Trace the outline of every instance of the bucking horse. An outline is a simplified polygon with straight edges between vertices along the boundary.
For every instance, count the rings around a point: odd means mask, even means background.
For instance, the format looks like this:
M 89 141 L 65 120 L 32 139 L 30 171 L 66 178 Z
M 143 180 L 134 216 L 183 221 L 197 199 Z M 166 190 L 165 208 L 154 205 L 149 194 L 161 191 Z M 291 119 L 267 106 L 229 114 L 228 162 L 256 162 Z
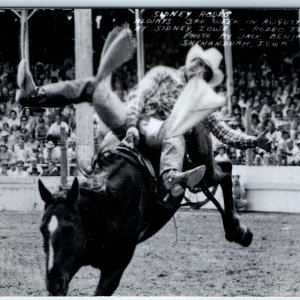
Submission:
M 81 267 L 89 265 L 99 269 L 102 273 L 94 295 L 103 296 L 112 295 L 119 285 L 123 273 L 132 258 L 136 245 L 152 236 L 164 226 L 181 206 L 183 196 L 175 198 L 166 192 L 160 179 L 155 178 L 137 149 L 132 150 L 121 144 L 115 149 L 98 155 L 98 175 L 102 178 L 100 186 L 93 188 L 79 184 L 76 177 L 70 189 L 62 189 L 52 194 L 39 179 L 39 189 L 41 197 L 45 204 L 45 209 L 40 228 L 44 239 L 44 249 L 46 256 L 46 286 L 50 295 L 67 295 L 69 283 L 73 277 Z M 232 195 L 231 163 L 227 162 L 217 165 L 213 157 L 212 144 L 209 132 L 203 124 L 199 124 L 191 133 L 187 147 L 189 155 L 185 168 L 189 168 L 193 164 L 197 165 L 205 164 L 207 168 L 204 178 L 198 187 L 212 200 L 208 187 L 220 184 L 223 191 L 225 210 L 221 210 L 226 239 L 231 242 L 236 242 L 244 246 L 250 246 L 252 239 L 252 233 L 248 228 L 240 223 L 234 207 Z M 194 136 L 200 134 L 204 138 L 201 147 L 201 156 L 192 145 Z M 154 169 L 159 169 L 153 158 Z

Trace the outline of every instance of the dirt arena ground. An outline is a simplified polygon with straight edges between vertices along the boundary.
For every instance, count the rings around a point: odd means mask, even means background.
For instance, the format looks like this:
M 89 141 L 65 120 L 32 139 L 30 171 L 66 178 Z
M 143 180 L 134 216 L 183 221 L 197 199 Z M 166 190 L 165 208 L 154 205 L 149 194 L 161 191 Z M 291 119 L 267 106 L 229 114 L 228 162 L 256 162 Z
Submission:
M 172 220 L 153 238 L 138 246 L 133 259 L 126 271 L 120 285 L 115 294 L 119 296 L 296 296 L 300 297 L 300 214 L 266 214 L 248 213 L 242 215 L 243 222 L 251 227 L 254 233 L 254 239 L 252 245 L 248 248 L 243 248 L 239 245 L 230 243 L 225 240 L 220 216 L 217 212 L 208 210 L 194 211 L 183 210 L 176 214 L 177 234 Z M 47 295 L 44 282 L 44 255 L 42 249 L 42 240 L 38 229 L 41 216 L 39 212 L 32 213 L 0 212 L 0 296 L 43 296 Z M 98 281 L 99 271 L 88 267 L 81 270 L 71 282 L 69 296 L 83 295 L 92 296 Z

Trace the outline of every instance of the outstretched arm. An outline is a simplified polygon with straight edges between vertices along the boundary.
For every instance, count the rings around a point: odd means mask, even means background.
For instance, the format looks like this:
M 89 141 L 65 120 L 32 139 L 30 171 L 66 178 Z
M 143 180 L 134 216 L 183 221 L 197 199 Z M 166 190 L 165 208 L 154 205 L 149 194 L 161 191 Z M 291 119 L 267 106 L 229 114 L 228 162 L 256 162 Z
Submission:
M 215 113 L 206 118 L 204 123 L 214 136 L 215 136 L 223 143 L 230 146 L 243 150 L 251 148 L 259 147 L 269 152 L 271 151 L 271 142 L 265 137 L 265 133 L 257 137 L 251 136 L 244 133 L 241 133 L 229 127 L 225 122 L 218 119 Z

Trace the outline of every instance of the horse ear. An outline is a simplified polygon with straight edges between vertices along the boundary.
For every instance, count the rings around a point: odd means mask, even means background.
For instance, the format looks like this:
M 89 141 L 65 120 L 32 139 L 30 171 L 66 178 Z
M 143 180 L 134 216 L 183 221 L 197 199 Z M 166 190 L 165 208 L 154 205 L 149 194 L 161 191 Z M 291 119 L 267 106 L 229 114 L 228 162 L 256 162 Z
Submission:
M 79 193 L 79 183 L 77 177 L 75 177 L 75 178 L 72 185 L 70 190 L 69 191 L 67 195 L 67 202 L 72 203 L 72 204 L 78 199 Z
M 46 205 L 50 204 L 51 201 L 52 203 L 52 196 L 51 192 L 47 189 L 41 180 L 39 178 L 38 183 L 38 184 L 40 195 L 42 199 L 45 203 Z

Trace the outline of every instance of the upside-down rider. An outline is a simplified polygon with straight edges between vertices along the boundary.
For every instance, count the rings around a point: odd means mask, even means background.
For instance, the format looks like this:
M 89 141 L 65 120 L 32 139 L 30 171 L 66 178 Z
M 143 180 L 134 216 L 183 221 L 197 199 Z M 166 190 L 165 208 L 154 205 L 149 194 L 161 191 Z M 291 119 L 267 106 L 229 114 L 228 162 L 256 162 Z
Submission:
M 110 84 L 112 72 L 131 58 L 135 46 L 132 40 L 132 33 L 128 27 L 116 28 L 108 35 L 102 51 L 101 60 L 97 74 L 94 78 L 88 78 L 84 80 L 75 80 L 55 83 L 36 88 L 25 59 L 20 62 L 18 73 L 18 82 L 20 89 L 19 104 L 30 107 L 58 107 L 85 102 L 92 103 L 101 120 L 110 128 L 112 133 L 121 140 L 126 136 L 133 135 L 136 143 L 140 141 L 150 148 L 162 147 L 160 166 L 160 171 L 166 190 L 176 197 L 181 196 L 186 188 L 192 188 L 200 182 L 205 173 L 205 166 L 200 166 L 182 173 L 183 160 L 185 155 L 185 134 L 195 126 L 201 122 L 223 143 L 241 149 L 260 147 L 266 150 L 270 151 L 270 143 L 266 138 L 249 136 L 235 131 L 218 119 L 217 115 L 213 112 L 225 104 L 225 98 L 215 93 L 212 88 L 220 84 L 224 76 L 219 66 L 223 57 L 221 53 L 215 48 L 204 50 L 198 45 L 193 46 L 188 53 L 185 65 L 178 69 L 160 66 L 152 68 L 129 94 L 127 104 L 124 104 L 112 90 Z M 200 135 L 196 142 L 201 143 Z M 85 166 L 87 172 L 91 171 Z

